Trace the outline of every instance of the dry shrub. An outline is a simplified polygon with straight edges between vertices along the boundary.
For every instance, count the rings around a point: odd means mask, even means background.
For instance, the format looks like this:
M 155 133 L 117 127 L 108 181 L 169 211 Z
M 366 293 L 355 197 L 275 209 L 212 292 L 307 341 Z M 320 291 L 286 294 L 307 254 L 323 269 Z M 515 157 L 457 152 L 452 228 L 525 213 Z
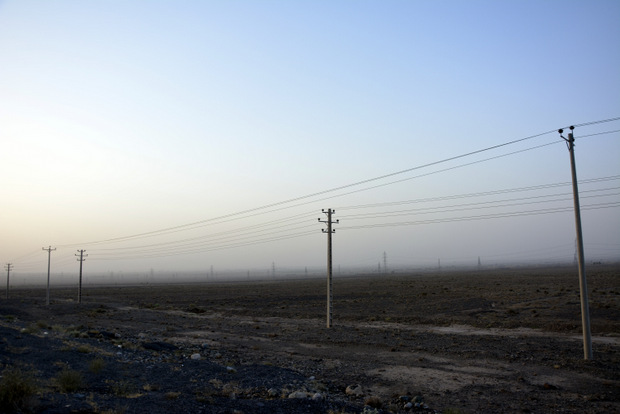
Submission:
M 56 379 L 57 384 L 62 392 L 69 393 L 77 391 L 83 387 L 83 378 L 80 372 L 68 369 L 64 369 L 58 376 Z
M 91 372 L 96 374 L 100 372 L 105 367 L 105 363 L 103 359 L 98 357 L 91 361 L 89 365 L 89 369 Z
M 27 411 L 32 402 L 37 390 L 33 378 L 18 369 L 5 369 L 0 382 L 0 412 L 20 412 Z

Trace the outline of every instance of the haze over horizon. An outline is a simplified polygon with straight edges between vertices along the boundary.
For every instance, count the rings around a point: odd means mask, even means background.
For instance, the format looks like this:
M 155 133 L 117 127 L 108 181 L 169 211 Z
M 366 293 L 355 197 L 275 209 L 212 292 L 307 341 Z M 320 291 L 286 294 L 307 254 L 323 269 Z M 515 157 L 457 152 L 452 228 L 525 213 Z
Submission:
M 479 256 L 484 264 L 571 262 L 576 248 L 569 153 L 557 130 L 574 124 L 586 261 L 620 261 L 620 1 L 335 1 L 330 2 L 274 1 L 101 2 L 0 0 L 0 171 L 4 177 L 0 255 L 3 266 L 11 262 L 14 277 L 47 272 L 47 246 L 52 246 L 52 273 L 77 274 L 77 250 L 85 250 L 84 273 L 188 271 L 297 268 L 325 266 L 326 248 L 322 209 L 335 209 L 334 266 L 376 269 L 386 253 L 389 267 L 475 264 Z

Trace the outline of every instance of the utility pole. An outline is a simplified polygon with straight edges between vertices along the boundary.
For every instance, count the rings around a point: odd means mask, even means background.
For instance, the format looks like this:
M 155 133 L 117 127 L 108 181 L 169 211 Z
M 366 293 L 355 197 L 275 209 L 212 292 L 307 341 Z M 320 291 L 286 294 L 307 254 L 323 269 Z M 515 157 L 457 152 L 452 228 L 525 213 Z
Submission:
M 387 274 L 388 270 L 387 265 L 387 255 L 385 251 L 384 250 L 383 257 L 384 266 L 383 270 L 384 274 Z
M 10 271 L 13 265 L 11 263 L 7 263 L 5 267 L 7 271 L 7 277 L 6 296 L 7 301 L 9 297 L 9 279 Z
M 570 156 L 574 200 L 575 220 L 576 232 L 578 248 L 578 267 L 581 305 L 582 325 L 584 348 L 584 360 L 592 359 L 592 348 L 587 285 L 585 270 L 585 263 L 583 241 L 579 197 L 574 151 L 574 138 L 573 134 L 574 126 L 571 126 L 568 134 L 568 138 L 562 137 L 563 129 L 558 130 L 560 137 L 566 141 Z
M 51 245 L 47 248 L 43 248 L 41 249 L 48 252 L 48 264 L 47 283 L 46 304 L 46 305 L 50 306 L 50 278 L 51 258 L 51 252 L 56 250 L 56 248 L 51 249 Z
M 327 328 L 331 328 L 332 324 L 332 305 L 333 301 L 332 286 L 332 234 L 336 231 L 332 228 L 332 224 L 338 224 L 340 220 L 332 221 L 332 215 L 336 211 L 331 209 L 326 210 L 322 208 L 322 212 L 327 215 L 327 220 L 321 220 L 319 217 L 318 221 L 327 224 L 327 229 L 322 229 L 322 233 L 327 233 L 328 238 L 327 249 L 327 319 L 326 324 Z
M 79 254 L 79 259 L 76 259 L 80 262 L 79 275 L 79 280 L 78 299 L 78 303 L 81 304 L 82 302 L 82 266 L 85 259 L 84 257 L 88 256 L 89 255 L 84 255 L 84 250 L 78 250 Z M 74 256 L 78 256 L 77 254 Z

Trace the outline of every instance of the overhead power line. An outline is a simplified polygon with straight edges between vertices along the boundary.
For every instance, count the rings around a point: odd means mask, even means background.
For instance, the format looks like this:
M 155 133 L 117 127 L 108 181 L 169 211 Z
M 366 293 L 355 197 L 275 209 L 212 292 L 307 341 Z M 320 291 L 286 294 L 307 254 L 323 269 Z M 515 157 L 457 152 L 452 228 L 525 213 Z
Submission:
M 91 260 L 112 260 L 116 259 L 157 257 L 201 253 L 210 251 L 234 248 L 273 242 L 290 238 L 312 235 L 312 231 L 302 231 L 312 227 L 307 218 L 302 221 L 298 220 L 279 226 L 273 226 L 274 221 L 270 221 L 263 224 L 234 229 L 231 233 L 221 232 L 210 234 L 188 242 L 184 239 L 162 243 L 149 244 L 130 247 L 91 250 Z M 347 219 L 351 220 L 401 216 L 405 215 L 440 214 L 484 208 L 503 208 L 545 203 L 555 203 L 568 200 L 566 192 L 496 200 L 487 200 L 478 202 L 442 205 L 395 211 L 387 210 L 345 215 Z M 434 203 L 438 201 L 450 201 L 460 198 L 469 199 L 473 197 L 485 197 L 507 193 L 524 192 L 558 187 L 569 183 L 552 183 L 544 185 L 498 190 L 492 191 L 395 202 L 383 203 L 361 206 L 354 206 L 354 210 L 363 207 L 392 207 L 402 204 L 425 203 Z M 589 195 L 584 198 L 599 198 L 619 195 L 611 191 L 619 190 L 620 187 L 608 187 L 583 191 Z M 620 176 L 614 176 L 585 180 L 584 183 L 593 184 L 604 182 L 614 179 L 619 180 Z
M 456 160 L 503 147 L 539 137 L 555 132 L 555 129 L 549 131 L 506 142 L 444 159 L 371 178 L 317 192 L 249 209 L 212 218 L 176 226 L 124 236 L 96 241 L 87 242 L 79 244 L 86 245 L 116 242 L 168 232 L 180 229 L 190 228 L 199 225 L 232 217 L 239 216 L 307 199 L 357 186 L 422 169 Z M 72 247 L 78 244 L 68 244 L 59 246 L 60 247 Z
M 161 229 L 124 236 L 83 243 L 80 245 L 98 245 L 125 242 L 131 242 L 141 238 L 167 235 L 172 233 L 192 230 L 202 227 L 237 220 L 301 205 L 368 190 L 454 169 L 463 167 L 551 145 L 563 142 L 558 140 L 529 148 L 483 159 L 422 174 L 364 188 L 319 199 L 317 197 L 372 183 L 389 178 L 471 156 L 543 136 L 556 131 L 556 129 L 514 140 L 429 163 L 340 186 L 269 204 L 199 221 Z M 135 249 L 140 248 L 161 246 L 163 252 L 167 251 L 165 247 L 179 251 L 190 248 L 198 250 L 203 247 L 202 242 L 208 239 L 213 240 L 213 234 L 205 236 L 200 236 L 130 248 Z M 600 124 L 620 120 L 620 116 L 603 120 L 589 122 L 576 125 L 581 126 Z M 241 234 L 246 233 L 245 242 L 252 243 L 250 226 L 237 230 Z M 62 248 L 78 246 L 78 244 L 68 244 L 56 246 Z M 255 225 L 256 235 L 260 234 L 259 228 L 268 224 Z M 310 199 L 315 200 L 291 206 L 291 204 Z M 234 244 L 234 236 L 228 239 Z M 183 247 L 178 243 L 186 243 Z M 91 248 L 91 253 L 96 254 Z

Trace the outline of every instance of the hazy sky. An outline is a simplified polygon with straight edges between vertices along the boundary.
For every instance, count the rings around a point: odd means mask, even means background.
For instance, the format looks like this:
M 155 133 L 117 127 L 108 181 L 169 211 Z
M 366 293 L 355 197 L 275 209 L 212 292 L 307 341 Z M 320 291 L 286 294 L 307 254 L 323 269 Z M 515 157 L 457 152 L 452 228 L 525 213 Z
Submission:
M 335 208 L 334 265 L 377 268 L 386 253 L 389 268 L 443 264 L 519 262 L 573 259 L 575 240 L 569 153 L 556 129 L 575 124 L 576 152 L 587 260 L 620 259 L 620 131 L 620 55 L 620 1 L 605 1 L 53 1 L 0 1 L 0 168 L 2 187 L 0 262 L 13 264 L 13 274 L 47 271 L 47 254 L 41 247 L 52 246 L 52 272 L 77 272 L 76 250 L 86 249 L 85 271 L 249 269 L 323 266 L 327 254 L 322 209 Z

